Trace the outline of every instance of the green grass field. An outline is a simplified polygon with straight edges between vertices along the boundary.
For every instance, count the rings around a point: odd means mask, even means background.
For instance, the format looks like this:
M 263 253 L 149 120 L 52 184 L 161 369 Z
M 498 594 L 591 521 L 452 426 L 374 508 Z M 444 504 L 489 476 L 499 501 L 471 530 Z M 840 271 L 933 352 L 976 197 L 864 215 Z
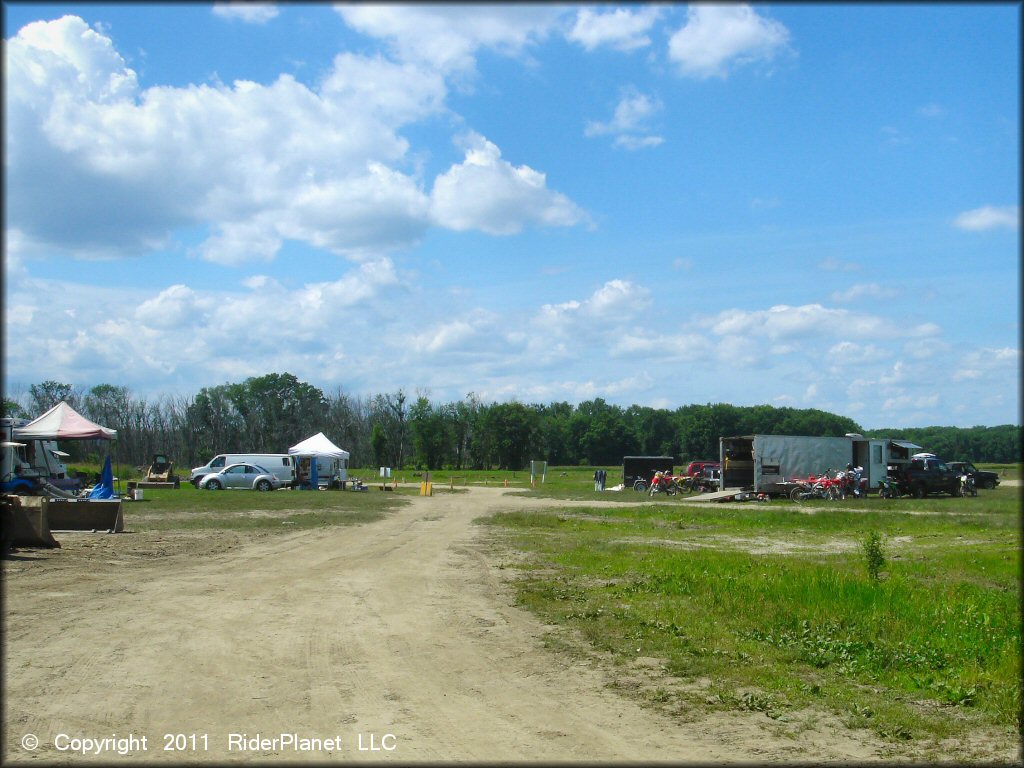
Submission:
M 1020 733 L 1021 627 L 1020 604 L 1021 549 L 1019 488 L 1005 486 L 970 499 L 941 497 L 887 501 L 876 498 L 833 503 L 813 515 L 788 501 L 729 507 L 687 504 L 678 497 L 651 503 L 503 514 L 489 520 L 519 554 L 518 602 L 555 627 L 550 642 L 570 652 L 605 654 L 624 670 L 639 658 L 658 660 L 671 682 L 641 695 L 683 717 L 706 708 L 755 709 L 781 721 L 800 720 L 802 711 L 816 707 L 831 711 L 850 727 L 867 727 L 896 744 L 910 740 L 947 759 L 939 743 L 983 728 L 1007 738 Z M 877 579 L 871 577 L 865 545 L 873 531 L 880 537 L 884 563 Z
M 401 497 L 414 492 L 406 489 L 385 493 L 377 489 L 361 492 L 283 490 L 265 493 L 238 490 L 216 491 L 197 490 L 187 482 L 177 489 L 143 489 L 143 500 L 124 502 L 126 519 L 133 530 L 236 530 L 284 531 L 308 528 L 366 523 L 381 519 L 397 505 L 402 503 Z

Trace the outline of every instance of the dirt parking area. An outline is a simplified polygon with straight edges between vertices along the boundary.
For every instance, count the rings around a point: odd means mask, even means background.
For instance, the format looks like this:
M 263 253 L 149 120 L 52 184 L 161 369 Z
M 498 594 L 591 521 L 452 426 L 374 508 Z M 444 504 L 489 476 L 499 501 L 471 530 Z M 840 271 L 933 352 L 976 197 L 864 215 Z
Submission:
M 870 733 L 849 731 L 822 714 L 816 727 L 784 734 L 761 713 L 710 714 L 700 721 L 683 723 L 643 707 L 610 687 L 608 672 L 593 662 L 572 659 L 544 647 L 545 626 L 514 604 L 508 570 L 476 518 L 520 505 L 555 503 L 525 499 L 499 489 L 473 488 L 470 492 L 415 499 L 380 521 L 352 528 L 328 528 L 289 533 L 60 533 L 61 550 L 21 550 L 4 560 L 4 762 L 9 764 L 141 761 L 354 761 L 445 762 L 626 761 L 635 762 L 866 761 L 883 758 L 885 748 Z

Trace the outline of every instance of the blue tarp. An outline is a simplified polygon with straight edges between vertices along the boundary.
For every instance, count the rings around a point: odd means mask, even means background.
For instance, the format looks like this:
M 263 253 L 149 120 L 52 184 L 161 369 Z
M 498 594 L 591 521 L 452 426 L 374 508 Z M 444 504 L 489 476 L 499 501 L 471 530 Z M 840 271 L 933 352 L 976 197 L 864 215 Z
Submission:
M 89 492 L 89 498 L 94 499 L 109 499 L 114 497 L 113 486 L 113 477 L 110 457 L 107 455 L 101 475 L 100 482 Z

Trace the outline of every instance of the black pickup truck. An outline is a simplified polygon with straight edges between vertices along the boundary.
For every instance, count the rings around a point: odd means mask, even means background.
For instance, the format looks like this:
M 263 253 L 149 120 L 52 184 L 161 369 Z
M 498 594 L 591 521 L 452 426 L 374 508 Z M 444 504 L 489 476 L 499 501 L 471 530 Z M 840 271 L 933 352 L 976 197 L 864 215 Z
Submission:
M 924 498 L 927 494 L 940 493 L 947 493 L 954 496 L 959 495 L 960 477 L 959 473 L 955 472 L 941 459 L 931 457 L 927 458 L 914 458 L 902 470 L 897 477 L 901 492 L 919 498 Z
M 958 474 L 966 474 L 974 479 L 976 488 L 989 489 L 994 489 L 1000 482 L 999 476 L 996 472 L 981 470 L 977 469 L 969 460 L 962 462 L 949 462 L 948 467 L 954 472 Z

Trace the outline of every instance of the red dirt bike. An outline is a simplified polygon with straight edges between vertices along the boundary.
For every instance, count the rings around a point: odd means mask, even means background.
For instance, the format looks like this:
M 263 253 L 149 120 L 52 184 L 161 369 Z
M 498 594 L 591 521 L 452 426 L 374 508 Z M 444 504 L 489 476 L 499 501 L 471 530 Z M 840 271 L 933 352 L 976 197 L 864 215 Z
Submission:
M 837 472 L 829 488 L 831 498 L 840 500 L 850 496 L 861 498 L 866 497 L 866 481 L 861 476 L 862 468 L 857 468 Z
M 649 495 L 653 497 L 656 493 L 664 493 L 669 496 L 675 495 L 677 493 L 682 492 L 679 482 L 680 478 L 675 476 L 661 473 L 657 473 L 652 479 Z
M 811 499 L 828 499 L 830 491 L 834 481 L 829 475 L 831 468 L 820 476 L 811 475 L 807 478 L 794 478 L 792 482 L 796 483 L 789 495 L 790 499 L 799 503 Z

